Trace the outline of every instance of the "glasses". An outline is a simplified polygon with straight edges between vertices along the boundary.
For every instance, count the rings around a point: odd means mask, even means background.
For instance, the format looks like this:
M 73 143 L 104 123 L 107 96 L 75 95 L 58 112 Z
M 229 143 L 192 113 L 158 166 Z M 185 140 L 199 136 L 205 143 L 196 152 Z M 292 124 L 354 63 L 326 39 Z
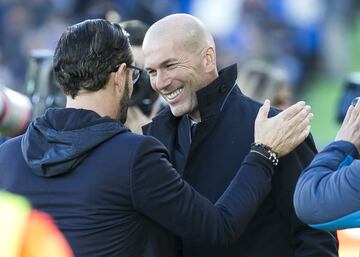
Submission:
M 129 65 L 126 67 L 134 69 L 133 70 L 132 79 L 134 86 L 137 81 L 138 81 L 143 70 L 143 69 L 140 68 L 134 65 Z M 114 67 L 113 72 L 117 72 L 120 66 L 120 64 Z

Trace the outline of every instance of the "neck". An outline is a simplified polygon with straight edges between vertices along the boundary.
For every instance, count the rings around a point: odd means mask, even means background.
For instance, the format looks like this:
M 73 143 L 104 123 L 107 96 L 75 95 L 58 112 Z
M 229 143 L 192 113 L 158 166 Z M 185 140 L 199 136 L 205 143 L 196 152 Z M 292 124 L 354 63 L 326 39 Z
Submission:
M 110 116 L 111 118 L 116 119 L 117 113 L 117 109 L 118 105 L 115 101 L 114 94 L 111 94 L 111 92 L 107 92 L 110 90 L 101 89 L 101 90 L 94 92 L 82 92 L 77 96 L 76 96 L 74 100 L 71 96 L 67 96 L 67 102 L 66 107 L 71 108 L 91 110 L 97 113 L 102 117 L 106 116 Z

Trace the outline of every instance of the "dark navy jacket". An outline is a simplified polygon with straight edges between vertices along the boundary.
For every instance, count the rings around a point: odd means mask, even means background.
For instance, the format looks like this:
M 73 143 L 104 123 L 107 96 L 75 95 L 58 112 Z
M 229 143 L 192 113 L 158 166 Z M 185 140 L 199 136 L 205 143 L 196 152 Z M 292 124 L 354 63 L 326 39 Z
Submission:
M 236 64 L 222 71 L 214 82 L 197 92 L 200 113 L 202 122 L 198 124 L 196 132 L 193 138 L 185 165 L 180 163 L 175 151 L 178 147 L 178 123 L 182 120 L 173 116 L 168 108 L 154 118 L 153 122 L 144 128 L 144 132 L 157 138 L 169 149 L 171 159 L 184 178 L 199 192 L 215 203 L 226 189 L 249 150 L 251 144 L 254 140 L 254 123 L 260 104 L 243 95 L 235 82 L 237 74 Z M 316 149 L 313 141 L 310 137 L 294 151 L 281 159 L 272 181 L 272 190 L 251 220 L 247 224 L 245 229 L 232 246 L 224 247 L 212 247 L 208 244 L 197 243 L 191 240 L 184 239 L 182 243 L 184 257 L 294 257 L 310 257 L 337 256 L 337 240 L 332 234 L 316 230 L 305 225 L 296 217 L 293 207 L 292 198 L 296 182 L 302 170 L 308 165 L 315 155 Z M 271 110 L 271 115 L 275 115 L 275 110 Z
M 330 144 L 321 152 L 317 155 L 310 165 L 299 178 L 294 195 L 294 204 L 296 212 L 300 219 L 314 227 L 319 229 L 330 230 L 360 227 L 360 161 L 356 158 L 360 157 L 354 145 L 349 142 L 343 141 L 337 141 Z
M 77 257 L 171 257 L 176 256 L 174 234 L 194 240 L 205 241 L 212 244 L 227 245 L 233 242 L 245 228 L 245 224 L 249 221 L 270 190 L 272 166 L 268 160 L 254 153 L 249 154 L 228 190 L 214 206 L 210 201 L 200 195 L 185 182 L 181 178 L 168 161 L 168 151 L 154 138 L 133 134 L 123 125 L 107 117 L 101 117 L 92 111 L 66 108 L 68 109 L 51 109 L 43 116 L 31 123 L 25 135 L 9 140 L 0 146 L 0 188 L 26 196 L 35 208 L 51 214 L 69 242 Z

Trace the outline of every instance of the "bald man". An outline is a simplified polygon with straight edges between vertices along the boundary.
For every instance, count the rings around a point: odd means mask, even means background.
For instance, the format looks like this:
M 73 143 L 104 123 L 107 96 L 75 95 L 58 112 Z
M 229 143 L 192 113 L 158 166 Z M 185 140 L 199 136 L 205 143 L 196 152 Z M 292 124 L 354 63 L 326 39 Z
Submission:
M 128 39 L 121 27 L 105 20 L 95 19 L 82 22 L 69 27 L 62 35 L 55 50 L 54 61 L 55 75 L 67 97 L 66 108 L 50 109 L 42 116 L 33 121 L 24 135 L 9 140 L 0 146 L 0 188 L 27 197 L 34 207 L 51 215 L 67 239 L 76 257 L 175 257 L 175 235 L 211 243 L 229 245 L 253 215 L 257 207 L 270 191 L 275 159 L 270 160 L 255 152 L 249 152 L 245 162 L 239 166 L 239 172 L 221 199 L 215 205 L 203 197 L 181 178 L 168 160 L 168 152 L 160 142 L 152 137 L 133 134 L 125 125 L 127 105 L 135 80 L 133 58 Z M 296 147 L 308 134 L 309 130 L 301 131 L 309 125 L 311 114 L 303 102 L 272 118 L 267 117 L 271 105 L 267 101 L 259 112 L 256 134 L 259 142 L 271 148 L 282 156 Z M 281 143 L 290 136 L 297 138 L 293 142 Z M 292 124 L 292 129 L 286 130 L 281 128 Z M 269 133 L 268 127 L 275 128 Z
M 256 115 L 261 105 L 242 94 L 236 84 L 237 72 L 237 65 L 232 65 L 218 72 L 216 64 L 216 52 L 214 40 L 207 28 L 195 17 L 185 14 L 174 14 L 166 17 L 152 25 L 146 34 L 143 45 L 145 60 L 145 68 L 149 73 L 153 89 L 163 96 L 170 106 L 155 117 L 151 123 L 143 128 L 145 134 L 152 135 L 161 141 L 169 150 L 171 161 L 183 178 L 191 184 L 195 189 L 214 203 L 219 199 L 235 175 L 239 167 L 256 140 L 253 135 Z M 304 224 L 296 217 L 292 203 L 292 197 L 297 179 L 302 170 L 309 164 L 317 151 L 310 135 L 302 144 L 289 154 L 281 158 L 271 182 L 272 190 L 257 208 L 255 213 L 237 233 L 235 243 L 217 247 L 187 239 L 179 240 L 179 255 L 186 257 L 308 257 L 337 256 L 337 240 L 333 234 L 313 229 Z M 270 115 L 274 115 L 278 112 L 271 108 Z M 169 217 L 175 221 L 177 217 Z M 291 137 L 286 139 L 292 141 Z

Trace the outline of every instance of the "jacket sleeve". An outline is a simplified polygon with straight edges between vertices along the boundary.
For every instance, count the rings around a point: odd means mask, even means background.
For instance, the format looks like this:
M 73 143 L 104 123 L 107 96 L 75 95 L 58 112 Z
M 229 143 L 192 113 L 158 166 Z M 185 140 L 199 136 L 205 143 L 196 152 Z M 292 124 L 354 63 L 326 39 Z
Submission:
M 358 153 L 354 145 L 345 141 L 338 141 L 330 144 L 320 153 L 316 157 L 311 164 L 300 177 L 295 190 L 294 199 L 294 204 L 296 212 L 300 219 L 314 227 L 319 229 L 330 230 L 341 229 L 353 227 L 360 227 L 360 160 L 351 161 L 358 157 Z
M 168 161 L 167 150 L 155 138 L 147 137 L 139 148 L 133 162 L 133 168 L 131 172 L 131 193 L 134 206 L 140 212 L 164 227 L 176 235 L 198 241 L 209 242 L 215 245 L 229 245 L 237 239 L 271 189 L 271 173 L 272 165 L 269 161 L 255 153 L 248 154 L 234 179 L 220 199 L 214 204 L 194 190 L 188 183 L 184 181 Z
M 276 201 L 277 207 L 282 215 L 289 221 L 290 233 L 290 242 L 294 250 L 294 257 L 321 257 L 338 256 L 337 251 L 338 244 L 335 233 L 326 232 L 315 229 L 301 222 L 296 215 L 293 204 L 293 196 L 297 180 L 301 173 L 312 160 L 317 151 L 311 135 L 291 153 L 281 158 L 279 167 L 273 178 L 273 190 L 272 194 Z

